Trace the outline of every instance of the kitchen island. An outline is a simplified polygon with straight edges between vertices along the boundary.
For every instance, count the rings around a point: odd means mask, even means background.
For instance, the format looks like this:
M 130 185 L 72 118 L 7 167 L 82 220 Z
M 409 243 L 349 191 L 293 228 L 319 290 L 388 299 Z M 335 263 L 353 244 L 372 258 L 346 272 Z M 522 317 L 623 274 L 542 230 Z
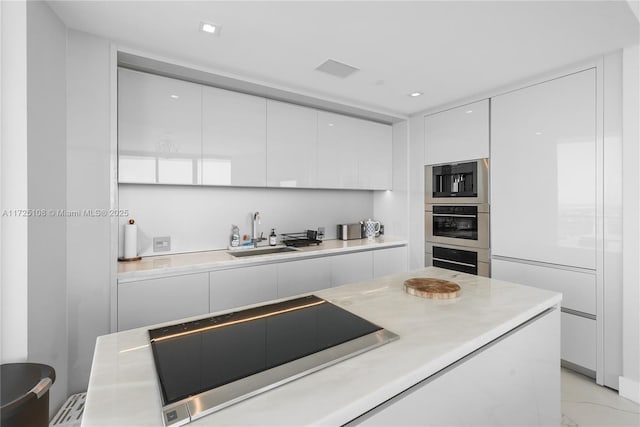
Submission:
M 399 339 L 194 421 L 193 426 L 245 425 L 343 425 L 348 423 L 378 425 L 514 425 L 558 425 L 560 421 L 560 339 L 559 314 L 560 294 L 529 287 L 437 268 L 430 268 L 319 291 L 316 295 L 399 335 Z M 147 328 L 141 328 L 99 337 L 96 345 L 82 426 L 159 426 L 163 424 L 161 410 L 162 405 Z M 403 291 L 404 280 L 414 277 L 431 277 L 454 281 L 462 287 L 462 296 L 449 300 L 431 300 L 409 295 Z

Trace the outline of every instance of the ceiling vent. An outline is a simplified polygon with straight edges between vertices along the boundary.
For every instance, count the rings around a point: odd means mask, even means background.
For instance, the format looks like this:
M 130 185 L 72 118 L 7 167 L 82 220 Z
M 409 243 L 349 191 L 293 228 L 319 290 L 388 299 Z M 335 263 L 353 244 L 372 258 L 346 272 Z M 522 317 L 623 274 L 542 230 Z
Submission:
M 345 78 L 359 70 L 359 69 L 343 63 L 330 59 L 329 59 L 315 69 L 318 71 L 321 71 L 328 74 L 341 78 Z

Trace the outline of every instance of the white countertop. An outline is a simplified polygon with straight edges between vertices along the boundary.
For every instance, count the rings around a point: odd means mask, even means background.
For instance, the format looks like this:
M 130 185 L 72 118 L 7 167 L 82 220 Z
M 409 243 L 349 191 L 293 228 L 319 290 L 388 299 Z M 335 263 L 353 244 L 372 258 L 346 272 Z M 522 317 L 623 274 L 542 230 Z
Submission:
M 549 308 L 560 304 L 561 294 L 539 289 L 433 267 L 425 269 L 320 291 L 315 294 L 340 306 L 399 335 L 397 340 L 204 417 L 190 424 L 194 426 L 249 425 L 259 426 L 338 425 L 347 422 L 449 365 Z M 96 346 L 82 426 L 162 426 L 161 399 L 146 327 L 99 337 Z M 447 279 L 460 284 L 463 295 L 453 300 L 431 300 L 408 295 L 403 290 L 403 281 L 412 277 L 431 277 Z
M 319 256 L 324 256 L 366 250 L 371 250 L 402 246 L 408 243 L 404 240 L 382 237 L 370 240 L 366 239 L 350 240 L 325 240 L 321 244 L 299 248 L 295 251 L 276 254 L 260 255 L 248 257 L 235 257 L 229 254 L 228 250 L 207 251 L 159 256 L 145 257 L 138 261 L 128 262 L 118 262 L 118 280 L 122 282 L 183 274 L 195 273 L 223 268 L 230 268 L 291 260 Z

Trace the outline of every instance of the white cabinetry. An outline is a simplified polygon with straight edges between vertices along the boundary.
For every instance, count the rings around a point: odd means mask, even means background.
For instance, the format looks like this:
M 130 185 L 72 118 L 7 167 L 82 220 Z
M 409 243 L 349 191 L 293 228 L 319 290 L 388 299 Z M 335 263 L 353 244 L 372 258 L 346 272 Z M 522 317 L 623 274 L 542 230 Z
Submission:
M 425 117 L 425 164 L 429 165 L 485 158 L 489 158 L 489 99 L 480 101 L 426 116 Z
M 545 289 L 563 294 L 562 307 L 592 315 L 596 315 L 596 275 L 583 272 L 567 270 L 538 265 L 527 264 L 496 259 L 492 261 L 492 277 L 498 279 Z
M 277 101 L 267 100 L 267 187 L 295 187 L 312 188 L 317 186 L 317 110 Z
M 178 184 L 199 184 L 198 163 L 202 154 L 201 135 L 202 89 L 200 85 L 121 68 L 118 72 L 118 120 L 119 182 Z
M 562 313 L 561 320 L 561 334 L 562 338 L 561 347 L 561 351 L 562 359 L 571 363 L 588 369 L 594 372 L 596 371 L 597 329 L 596 320 L 574 315 L 567 313 Z
M 121 283 L 118 287 L 118 307 L 117 314 L 119 331 L 166 322 L 207 313 L 209 312 L 209 273 L 198 273 L 178 276 Z
M 403 246 L 401 247 L 391 248 L 373 251 L 373 279 L 392 274 L 395 274 L 407 271 L 407 248 Z
M 328 112 L 318 111 L 318 187 L 323 188 L 369 189 L 391 189 L 392 147 L 392 134 L 390 126 Z
M 470 426 L 559 425 L 561 413 L 560 372 L 558 368 L 559 346 L 558 309 L 532 322 L 506 334 L 488 345 L 451 365 L 373 409 L 349 424 L 371 426 Z
M 492 98 L 491 191 L 491 210 L 492 254 L 496 255 L 591 269 L 596 267 L 596 79 L 595 69 L 591 69 Z
M 377 251 L 364 251 L 336 256 L 331 257 L 331 286 L 337 286 L 367 280 L 371 280 L 373 276 L 373 253 Z
M 263 98 L 210 87 L 203 87 L 202 138 L 202 183 L 206 185 L 261 186 L 266 186 L 266 100 Z
M 383 190 L 392 188 L 392 126 L 240 93 L 131 70 L 118 68 L 118 174 L 120 183 L 195 184 L 258 187 L 288 187 Z
M 209 311 L 214 312 L 223 310 L 276 299 L 277 297 L 277 270 L 276 265 L 272 264 L 253 266 L 243 268 L 214 271 L 210 273 L 210 296 Z
M 317 291 L 331 286 L 331 260 L 327 257 L 323 257 L 296 261 L 286 262 L 277 264 L 278 278 L 278 298 L 282 298 Z

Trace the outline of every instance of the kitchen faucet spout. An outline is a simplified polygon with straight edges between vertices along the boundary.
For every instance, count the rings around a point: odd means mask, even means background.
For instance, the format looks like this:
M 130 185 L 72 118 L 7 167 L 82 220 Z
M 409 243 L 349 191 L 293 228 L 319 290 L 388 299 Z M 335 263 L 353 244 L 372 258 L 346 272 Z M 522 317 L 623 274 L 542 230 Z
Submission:
M 254 246 L 255 247 L 256 247 L 258 242 L 259 242 L 265 239 L 262 237 L 258 237 L 257 234 L 257 224 L 260 224 L 261 222 L 260 212 L 256 211 L 252 216 L 252 242 Z

